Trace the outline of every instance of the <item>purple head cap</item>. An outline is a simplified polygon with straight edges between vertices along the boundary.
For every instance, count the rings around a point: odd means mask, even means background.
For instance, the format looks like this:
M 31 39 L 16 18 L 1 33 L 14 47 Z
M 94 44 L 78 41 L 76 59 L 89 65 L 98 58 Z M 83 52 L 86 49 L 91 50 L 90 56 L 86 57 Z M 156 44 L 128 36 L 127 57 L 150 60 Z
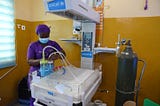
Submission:
M 41 33 L 50 33 L 50 29 L 47 25 L 43 24 L 39 24 L 36 28 L 36 34 L 39 35 Z

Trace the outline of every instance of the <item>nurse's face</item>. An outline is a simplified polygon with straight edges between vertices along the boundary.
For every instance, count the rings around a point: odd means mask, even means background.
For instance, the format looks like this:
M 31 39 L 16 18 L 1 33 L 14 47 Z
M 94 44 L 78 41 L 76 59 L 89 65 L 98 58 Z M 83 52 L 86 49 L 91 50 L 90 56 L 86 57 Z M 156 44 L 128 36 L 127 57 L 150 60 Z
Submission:
M 49 37 L 49 33 L 40 33 L 39 36 L 41 38 L 48 38 Z

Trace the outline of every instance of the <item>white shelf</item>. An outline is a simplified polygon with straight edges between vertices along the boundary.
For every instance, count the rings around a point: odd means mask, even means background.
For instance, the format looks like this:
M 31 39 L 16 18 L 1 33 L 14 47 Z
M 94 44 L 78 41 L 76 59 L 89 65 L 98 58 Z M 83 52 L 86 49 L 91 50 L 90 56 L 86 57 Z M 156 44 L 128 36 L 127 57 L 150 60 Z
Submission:
M 59 40 L 64 41 L 77 44 L 80 46 L 81 46 L 81 40 L 75 39 L 61 39 Z
M 94 54 L 103 53 L 116 53 L 116 48 L 112 48 L 102 47 L 95 47 L 94 50 Z M 81 46 L 81 40 L 73 39 L 61 39 L 59 40 L 64 41 L 77 44 L 80 46 Z
M 116 48 L 112 48 L 102 47 L 95 47 L 94 50 L 94 54 L 101 53 L 116 53 Z

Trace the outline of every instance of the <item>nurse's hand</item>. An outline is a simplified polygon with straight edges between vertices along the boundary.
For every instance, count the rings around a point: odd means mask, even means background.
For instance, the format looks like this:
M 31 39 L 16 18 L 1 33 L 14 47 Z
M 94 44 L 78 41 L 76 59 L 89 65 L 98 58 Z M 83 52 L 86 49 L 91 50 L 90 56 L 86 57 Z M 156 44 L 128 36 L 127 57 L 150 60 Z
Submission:
M 60 59 L 60 55 L 58 54 L 51 54 L 53 55 L 49 56 L 48 60 L 51 60 L 49 61 Z

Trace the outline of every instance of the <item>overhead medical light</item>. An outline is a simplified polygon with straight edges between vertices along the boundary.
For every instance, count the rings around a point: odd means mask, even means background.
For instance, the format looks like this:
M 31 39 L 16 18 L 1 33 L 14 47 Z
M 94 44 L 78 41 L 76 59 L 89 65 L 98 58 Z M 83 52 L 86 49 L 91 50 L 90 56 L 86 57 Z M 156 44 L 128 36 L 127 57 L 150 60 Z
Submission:
M 93 8 L 79 0 L 44 0 L 45 9 L 47 13 L 51 13 L 61 16 L 68 18 L 75 19 L 73 20 L 85 21 L 89 22 L 100 23 L 100 17 L 99 13 L 94 10 Z

